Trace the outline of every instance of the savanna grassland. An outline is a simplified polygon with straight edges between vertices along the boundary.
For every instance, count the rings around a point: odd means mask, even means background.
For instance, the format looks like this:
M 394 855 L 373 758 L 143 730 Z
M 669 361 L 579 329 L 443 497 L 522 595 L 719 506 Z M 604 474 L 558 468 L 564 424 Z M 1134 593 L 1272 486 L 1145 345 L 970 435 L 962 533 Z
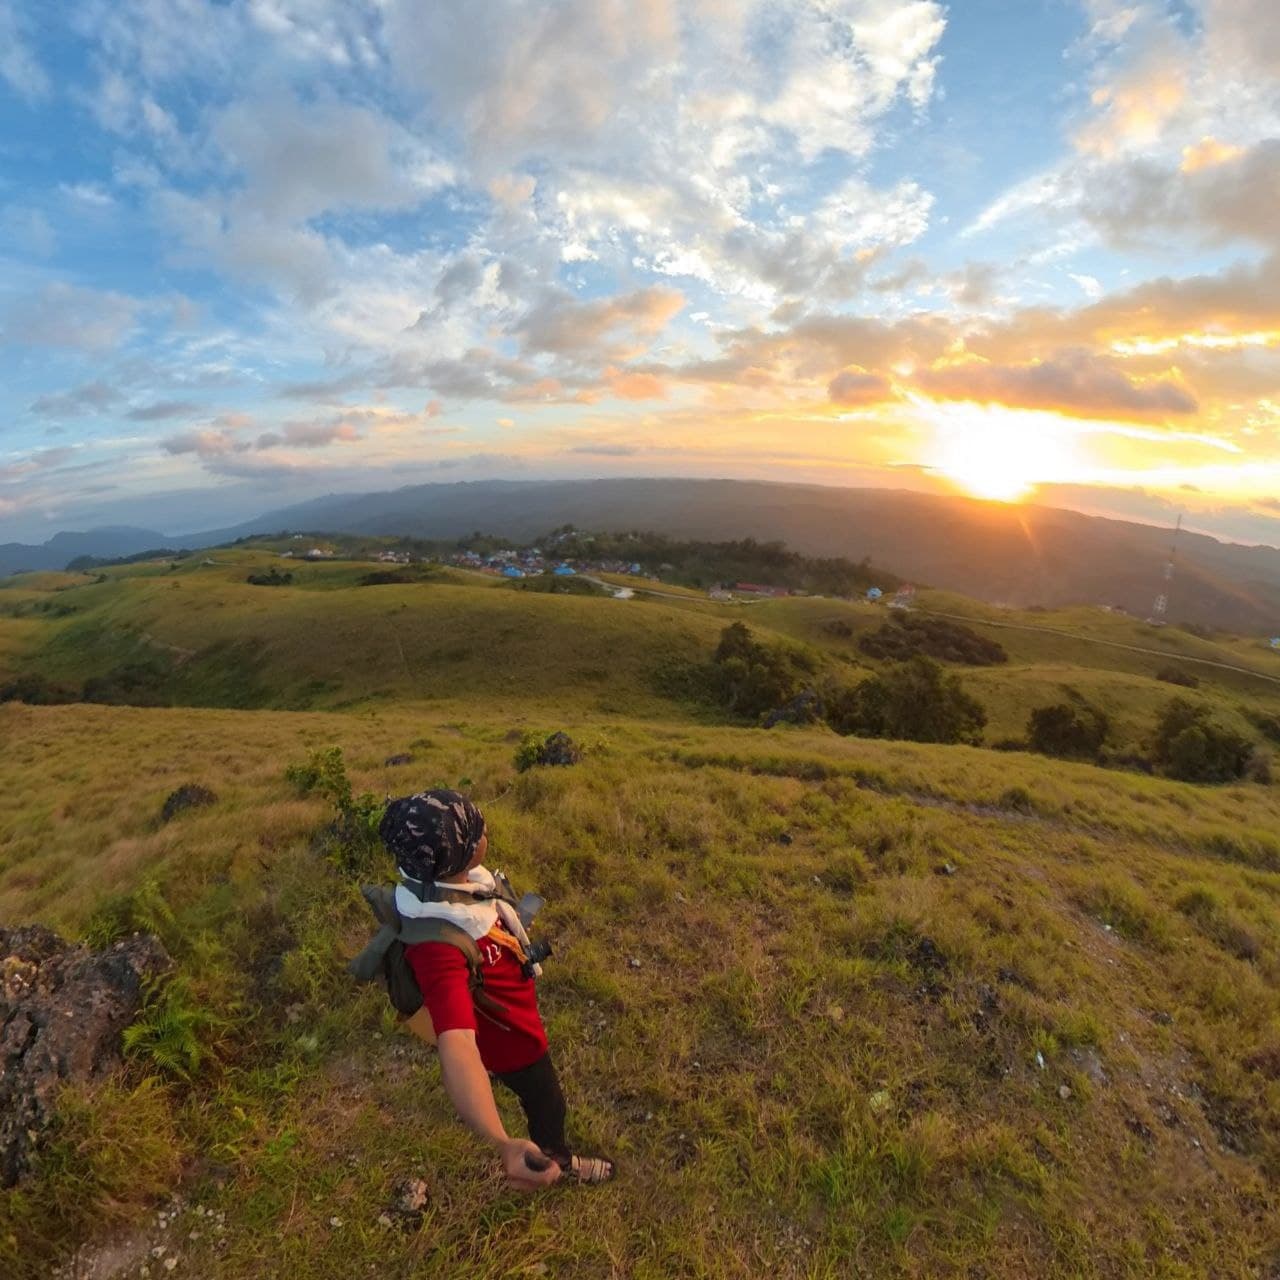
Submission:
M 746 1277 L 1269 1277 L 1280 1259 L 1280 787 L 1253 780 L 1215 788 L 1015 751 L 842 737 L 823 727 L 750 728 L 699 695 L 696 672 L 734 619 L 849 681 L 878 669 L 856 642 L 885 618 L 872 606 L 808 599 L 719 606 L 702 600 L 541 594 L 448 569 L 415 570 L 411 583 L 357 586 L 371 565 L 295 565 L 289 587 L 249 587 L 244 576 L 279 561 L 242 549 L 85 575 L 26 575 L 0 586 L 0 682 L 35 673 L 68 694 L 95 680 L 103 703 L 0 704 L 0 920 L 42 922 L 97 943 L 134 927 L 155 930 L 177 962 L 174 984 L 154 996 L 121 1071 L 68 1094 L 34 1177 L 0 1196 L 0 1274 L 42 1277 L 80 1245 L 115 1247 L 135 1276 L 157 1241 L 180 1258 L 178 1274 L 223 1278 L 399 1276 Z M 350 856 L 323 836 L 333 805 L 286 780 L 286 766 L 337 745 L 355 791 L 380 796 L 447 783 L 470 791 L 490 819 L 493 864 L 550 900 L 540 926 L 556 943 L 540 996 L 571 1106 L 571 1135 L 622 1163 L 615 1186 L 523 1197 L 506 1191 L 487 1152 L 452 1118 L 432 1052 L 399 1031 L 381 994 L 352 986 L 343 966 L 371 932 L 357 884 L 392 873 L 378 852 Z M 1255 640 L 1196 637 L 1096 611 L 1017 614 L 926 596 L 1007 646 L 1007 664 L 957 671 L 988 712 L 986 740 L 1022 733 L 1030 708 L 1072 689 L 1108 707 L 1118 750 L 1142 752 L 1160 707 L 1179 694 L 1244 732 L 1280 706 L 1280 662 Z M 565 729 L 587 749 L 580 765 L 518 772 L 512 760 L 525 732 Z M 426 1180 L 428 1213 L 412 1233 L 379 1223 L 397 1181 Z M 210 787 L 218 802 L 159 823 L 163 799 L 184 782 Z M 1198 674 L 1193 690 L 1154 678 L 1173 661 Z M 190 1208 L 162 1229 L 154 1214 L 176 1190 Z

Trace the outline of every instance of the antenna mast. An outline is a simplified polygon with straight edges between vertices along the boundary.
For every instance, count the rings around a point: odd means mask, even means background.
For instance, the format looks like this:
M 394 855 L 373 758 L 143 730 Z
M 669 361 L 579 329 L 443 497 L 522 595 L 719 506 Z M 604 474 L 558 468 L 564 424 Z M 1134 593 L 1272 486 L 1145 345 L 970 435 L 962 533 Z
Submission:
M 1148 622 L 1159 625 L 1165 622 L 1167 613 L 1169 594 L 1175 571 L 1178 536 L 1180 534 L 1182 515 L 1179 513 L 1171 541 L 1167 560 L 1163 569 L 1163 587 L 1153 603 L 1152 612 Z

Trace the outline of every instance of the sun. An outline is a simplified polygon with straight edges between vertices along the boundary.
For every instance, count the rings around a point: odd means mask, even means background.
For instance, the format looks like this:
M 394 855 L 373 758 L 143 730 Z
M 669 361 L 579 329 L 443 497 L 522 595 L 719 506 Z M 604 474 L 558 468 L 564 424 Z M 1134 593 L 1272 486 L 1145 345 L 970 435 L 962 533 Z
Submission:
M 1066 480 L 1077 470 L 1074 441 L 1067 424 L 1055 415 L 968 403 L 928 403 L 926 414 L 934 428 L 934 440 L 929 459 L 931 465 L 973 496 L 1013 503 L 1026 497 L 1039 483 Z

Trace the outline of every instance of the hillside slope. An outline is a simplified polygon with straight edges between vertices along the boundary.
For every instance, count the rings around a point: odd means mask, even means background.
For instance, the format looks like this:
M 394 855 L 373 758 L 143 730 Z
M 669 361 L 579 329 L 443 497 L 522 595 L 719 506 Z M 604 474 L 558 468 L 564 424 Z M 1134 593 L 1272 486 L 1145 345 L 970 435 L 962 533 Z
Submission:
M 762 641 L 803 647 L 824 672 L 854 680 L 879 668 L 856 643 L 887 616 L 871 605 L 807 598 L 728 606 L 701 599 L 534 594 L 485 576 L 430 569 L 414 584 L 360 587 L 368 563 L 296 564 L 290 587 L 251 587 L 244 578 L 280 561 L 242 547 L 188 560 L 10 580 L 0 591 L 0 680 L 31 671 L 69 682 L 111 677 L 119 700 L 165 698 L 177 706 L 0 704 L 0 921 L 39 921 L 99 943 L 135 929 L 158 931 L 177 963 L 177 985 L 152 1002 L 123 1070 L 62 1097 L 60 1122 L 31 1181 L 0 1196 L 0 1275 L 36 1280 L 83 1243 L 79 1270 L 116 1260 L 131 1279 L 162 1258 L 209 1280 L 346 1280 L 361 1274 L 554 1275 L 578 1278 L 936 1277 L 1256 1280 L 1280 1259 L 1280 785 L 1205 787 L 1014 752 L 839 737 L 825 728 L 750 729 L 673 677 L 707 657 L 726 621 L 743 620 Z M 550 900 L 543 926 L 556 945 L 540 993 L 580 1142 L 617 1156 L 625 1174 L 614 1188 L 525 1200 L 505 1192 L 483 1149 L 452 1119 L 433 1055 L 399 1031 L 380 992 L 353 988 L 342 967 L 372 929 L 357 884 L 392 874 L 384 854 L 334 840 L 332 807 L 287 780 L 287 767 L 330 745 L 342 748 L 352 787 L 376 798 L 444 784 L 473 793 L 490 820 L 495 864 Z M 1206 640 L 1094 610 L 1022 615 L 931 592 L 920 601 L 1008 642 L 1007 664 L 954 671 L 989 710 L 988 738 L 1021 731 L 1030 707 L 1075 688 L 1111 711 L 1123 744 L 1137 748 L 1174 692 L 1243 729 L 1245 710 L 1280 712 L 1274 657 L 1255 642 Z M 588 749 L 576 767 L 515 769 L 522 735 L 564 728 Z M 404 1178 L 424 1179 L 430 1203 L 420 1227 L 402 1232 L 381 1222 Z M 1252 676 L 1205 665 L 1194 691 L 1154 680 L 1157 666 L 1199 658 L 1251 667 Z M 161 823 L 164 798 L 188 782 L 211 789 L 216 802 Z
M 921 1276 L 1246 1278 L 1273 1262 L 1279 1122 L 1280 790 L 1244 787 L 1226 793 L 970 749 L 838 740 L 828 734 L 646 724 L 568 711 L 561 723 L 597 744 L 583 766 L 515 775 L 508 736 L 526 722 L 490 704 L 464 714 L 405 706 L 359 715 L 109 708 L 0 708 L 7 785 L 0 791 L 0 915 L 43 919 L 73 933 L 93 924 L 101 899 L 150 883 L 174 914 L 158 918 L 196 1006 L 212 1015 L 209 1058 L 192 1080 L 166 1079 L 149 1057 L 72 1102 L 63 1134 L 23 1196 L 0 1195 L 0 1268 L 13 1277 L 45 1275 L 48 1259 L 118 1223 L 113 1256 L 177 1255 L 185 1275 L 314 1278 L 415 1271 L 490 1277 L 523 1273 L 591 1277 Z M 317 854 L 311 836 L 327 815 L 284 783 L 283 765 L 325 742 L 345 747 L 356 785 L 379 794 L 463 778 L 492 821 L 496 863 L 550 898 L 545 927 L 557 944 L 541 995 L 581 1141 L 614 1152 L 626 1172 L 616 1188 L 524 1200 L 503 1191 L 484 1153 L 451 1118 L 432 1055 L 395 1032 L 381 996 L 351 988 L 341 966 L 370 929 L 353 884 Z M 425 1178 L 431 1201 L 422 1229 L 404 1234 L 378 1225 L 403 1177 Z M 193 779 L 214 789 L 220 802 L 160 828 L 154 817 L 167 791 Z M 145 1207 L 155 1188 L 180 1187 L 190 1208 L 159 1227 Z M 390 769 L 381 760 L 407 748 L 416 762 Z

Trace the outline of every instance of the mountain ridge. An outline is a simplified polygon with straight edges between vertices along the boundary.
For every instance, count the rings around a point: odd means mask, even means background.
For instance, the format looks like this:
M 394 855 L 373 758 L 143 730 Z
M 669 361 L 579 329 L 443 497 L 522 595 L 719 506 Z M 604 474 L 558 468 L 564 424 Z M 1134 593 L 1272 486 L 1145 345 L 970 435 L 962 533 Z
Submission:
M 390 491 L 334 494 L 267 511 L 248 522 L 174 537 L 147 530 L 115 530 L 133 535 L 124 547 L 106 552 L 88 547 L 52 562 L 47 550 L 27 564 L 14 563 L 13 545 L 0 548 L 0 570 L 61 567 L 76 554 L 127 555 L 159 546 L 200 548 L 281 530 L 455 538 L 477 530 L 528 541 L 563 523 L 606 530 L 654 529 L 685 538 L 781 540 L 804 555 L 866 557 L 905 577 L 991 601 L 1024 607 L 1085 603 L 1117 606 L 1144 618 L 1165 588 L 1164 570 L 1173 536 L 1171 529 L 1034 504 L 1008 504 L 904 490 L 850 489 L 809 484 L 711 479 L 612 478 L 591 480 L 477 481 L 413 485 Z M 1249 631 L 1280 629 L 1280 548 L 1237 544 L 1185 530 L 1178 536 L 1177 571 L 1169 594 L 1169 620 Z

